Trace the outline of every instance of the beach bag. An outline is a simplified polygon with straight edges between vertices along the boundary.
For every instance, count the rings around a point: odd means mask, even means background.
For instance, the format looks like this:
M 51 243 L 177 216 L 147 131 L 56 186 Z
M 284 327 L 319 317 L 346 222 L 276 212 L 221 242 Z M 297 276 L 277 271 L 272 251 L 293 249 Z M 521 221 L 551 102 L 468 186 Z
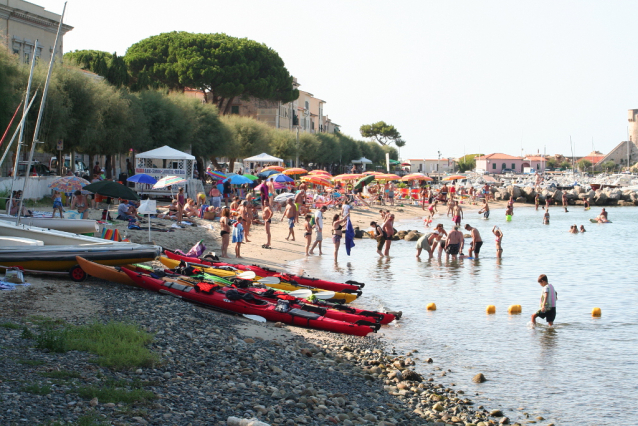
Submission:
M 24 280 L 23 273 L 21 269 L 17 267 L 16 267 L 7 268 L 5 275 L 4 280 L 6 282 L 21 284 L 25 282 Z
M 102 221 L 111 221 L 114 219 L 112 219 L 109 211 L 105 209 L 102 213 Z
M 186 257 L 200 257 L 206 249 L 206 247 L 203 243 L 203 240 L 201 240 L 196 244 L 186 253 Z

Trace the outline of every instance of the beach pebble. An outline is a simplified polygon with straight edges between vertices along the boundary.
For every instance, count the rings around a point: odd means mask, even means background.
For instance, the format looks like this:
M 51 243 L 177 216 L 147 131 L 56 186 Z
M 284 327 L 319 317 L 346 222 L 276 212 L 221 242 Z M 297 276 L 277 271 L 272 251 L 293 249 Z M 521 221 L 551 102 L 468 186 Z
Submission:
M 485 376 L 481 373 L 479 373 L 473 377 L 472 380 L 475 383 L 482 383 L 486 381 L 486 380 Z

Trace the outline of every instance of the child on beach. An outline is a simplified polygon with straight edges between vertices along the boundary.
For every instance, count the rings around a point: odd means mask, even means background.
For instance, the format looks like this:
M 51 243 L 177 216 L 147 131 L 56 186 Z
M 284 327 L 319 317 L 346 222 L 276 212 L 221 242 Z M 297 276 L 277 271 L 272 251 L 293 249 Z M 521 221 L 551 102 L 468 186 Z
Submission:
M 306 240 L 306 245 L 305 252 L 306 256 L 309 256 L 309 251 L 310 245 L 312 241 L 312 234 L 313 224 L 311 224 L 312 215 L 308 214 L 306 214 L 305 219 L 306 220 L 304 237 Z
M 548 283 L 547 275 L 543 274 L 538 277 L 538 282 L 543 288 L 540 304 L 540 309 L 531 316 L 532 323 L 536 325 L 536 317 L 541 318 L 546 320 L 549 326 L 553 326 L 553 323 L 556 316 L 556 306 L 557 294 L 553 286 Z
M 235 250 L 236 258 L 241 258 L 240 251 L 242 243 L 244 239 L 244 229 L 243 225 L 244 219 L 240 216 L 237 221 L 233 226 L 232 237 L 232 243 L 236 243 Z
M 64 218 L 63 213 L 63 208 L 62 203 L 61 194 L 59 191 L 55 190 L 53 196 L 53 212 L 52 217 L 55 217 L 56 213 L 56 211 L 59 211 L 60 217 L 60 218 Z

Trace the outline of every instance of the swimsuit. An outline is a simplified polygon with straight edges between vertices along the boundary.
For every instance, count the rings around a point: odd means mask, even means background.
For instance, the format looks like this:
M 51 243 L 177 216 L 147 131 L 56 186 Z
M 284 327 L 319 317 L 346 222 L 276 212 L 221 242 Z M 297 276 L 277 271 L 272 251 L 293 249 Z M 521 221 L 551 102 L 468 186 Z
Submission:
M 490 212 L 489 210 L 488 210 L 484 212 L 484 218 L 487 219 L 489 218 Z
M 294 227 L 295 221 L 294 217 L 292 218 L 288 218 L 289 229 L 295 228 Z
M 451 244 L 446 248 L 446 252 L 451 255 L 457 255 L 459 252 L 460 247 L 460 243 L 458 244 Z
M 483 244 L 483 242 L 481 241 L 479 242 L 472 243 L 472 248 L 476 255 L 478 255 L 480 252 L 481 247 Z
M 461 223 L 461 219 L 460 215 L 455 215 L 457 216 L 453 216 L 453 219 L 452 217 L 453 222 L 457 224 L 457 225 Z
M 58 208 L 62 208 L 62 206 L 61 197 L 56 197 L 54 200 L 53 204 L 53 208 L 55 209 Z
M 220 230 L 220 235 L 222 238 L 225 234 L 226 235 L 230 233 L 227 231 L 222 230 L 221 232 Z
M 267 219 L 266 222 L 266 223 L 271 224 L 271 219 Z

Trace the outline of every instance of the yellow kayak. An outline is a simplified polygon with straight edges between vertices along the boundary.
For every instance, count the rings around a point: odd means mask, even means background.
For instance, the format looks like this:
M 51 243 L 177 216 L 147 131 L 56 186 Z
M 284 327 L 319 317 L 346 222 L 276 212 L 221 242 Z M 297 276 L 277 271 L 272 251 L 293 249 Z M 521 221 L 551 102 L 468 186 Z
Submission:
M 227 279 L 233 278 L 245 271 L 232 271 L 212 267 L 198 266 L 196 267 L 206 273 Z M 268 287 L 279 290 L 288 291 L 293 291 L 303 289 L 310 289 L 314 293 L 324 292 L 327 290 L 314 288 L 315 287 L 301 286 L 282 281 L 278 284 L 268 284 Z M 356 299 L 359 295 L 355 294 L 336 292 L 332 301 L 339 300 L 345 300 L 345 303 L 350 303 Z M 161 256 L 159 259 L 161 263 L 169 269 L 173 269 L 179 267 L 180 261 Z M 257 284 L 262 277 L 257 276 L 252 280 Z

